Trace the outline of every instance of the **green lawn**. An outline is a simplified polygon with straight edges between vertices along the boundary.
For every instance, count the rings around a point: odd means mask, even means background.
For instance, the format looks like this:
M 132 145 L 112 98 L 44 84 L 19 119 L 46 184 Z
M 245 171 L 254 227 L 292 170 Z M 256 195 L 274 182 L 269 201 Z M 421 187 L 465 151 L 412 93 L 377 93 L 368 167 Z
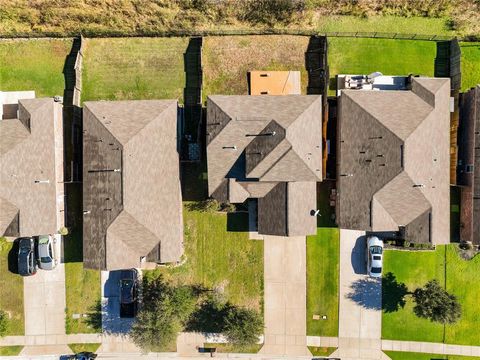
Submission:
M 87 39 L 83 72 L 83 85 L 82 100 L 112 100 L 135 99 L 182 99 L 185 82 L 183 55 L 188 45 L 188 38 L 107 38 Z
M 17 356 L 22 351 L 23 347 L 24 346 L 0 346 L 0 356 Z
M 100 346 L 102 344 L 98 343 L 74 343 L 72 344 L 68 344 L 73 353 L 77 353 L 85 351 L 86 352 L 91 352 L 95 353 Z
M 315 356 L 328 356 L 332 354 L 337 348 L 335 347 L 317 347 L 309 346 L 308 348 L 312 355 Z
M 411 73 L 428 76 L 433 76 L 434 70 L 434 59 L 436 55 L 436 47 L 435 42 L 379 39 L 337 38 L 329 38 L 329 57 L 330 75 L 332 79 L 337 74 L 345 73 L 356 74 L 368 74 L 375 71 L 379 71 L 387 75 L 407 75 Z M 334 94 L 332 83 L 330 89 L 330 95 Z
M 477 305 L 480 298 L 480 256 L 466 262 L 457 255 L 456 245 L 438 246 L 436 251 L 420 252 L 413 252 L 389 250 L 385 252 L 385 273 L 392 272 L 396 277 L 397 281 L 405 283 L 410 291 L 432 279 L 438 279 L 441 284 L 445 284 L 445 272 L 447 290 L 457 296 L 462 306 L 462 316 L 459 322 L 445 327 L 445 343 L 453 344 L 474 345 L 480 344 L 480 335 L 478 331 L 480 327 L 480 310 Z M 387 339 L 438 342 L 443 342 L 443 326 L 417 317 L 413 314 L 413 303 L 410 296 L 406 296 L 406 306 L 398 311 L 389 313 L 383 312 L 382 323 L 382 337 Z
M 67 334 L 78 333 L 96 333 L 101 331 L 101 316 L 99 311 L 99 307 L 101 298 L 100 277 L 100 271 L 83 269 L 83 264 L 81 222 L 81 218 L 70 230 L 72 232 L 64 238 L 64 248 L 66 287 L 66 330 Z M 82 214 L 81 205 L 81 188 L 76 184 L 69 184 L 67 190 L 67 208 L 73 213 Z M 88 318 L 73 319 L 72 314 L 89 314 Z
M 462 62 L 461 66 L 462 76 L 462 90 L 466 90 L 480 83 L 480 42 L 475 43 L 460 43 L 462 54 Z
M 264 344 L 257 344 L 245 346 L 241 346 L 232 344 L 218 343 L 204 343 L 204 347 L 209 348 L 216 348 L 216 352 L 219 353 L 243 353 L 254 354 L 259 352 L 263 345 Z
M 422 353 L 404 352 L 384 351 L 392 360 L 480 360 L 480 357 L 452 355 L 432 354 Z
M 71 48 L 72 41 L 68 39 L 62 40 L 58 39 L 52 40 L 41 39 L 43 40 L 0 40 L 0 91 L 35 90 L 37 97 L 41 97 L 59 95 L 63 96 L 64 84 L 63 70 L 65 59 Z
M 338 297 L 339 275 L 339 230 L 336 228 L 318 228 L 316 236 L 307 236 L 307 335 L 316 336 L 338 336 Z M 327 315 L 327 319 L 314 320 L 312 315 Z
M 456 33 L 447 27 L 447 18 L 409 17 L 385 16 L 370 16 L 365 18 L 353 16 L 327 16 L 319 18 L 317 26 L 317 30 L 323 32 L 378 32 L 415 34 L 444 35 L 452 36 Z
M 24 335 L 24 320 L 23 297 L 23 279 L 20 275 L 12 273 L 9 269 L 9 262 L 10 264 L 10 269 L 16 266 L 17 254 L 15 250 L 12 252 L 13 243 L 7 242 L 5 238 L 0 237 L 0 309 L 10 314 L 10 319 L 8 323 L 7 335 Z
M 246 219 L 245 213 L 236 214 L 227 219 L 227 214 L 211 213 L 189 209 L 196 206 L 194 202 L 186 202 L 184 208 L 184 226 L 185 232 L 184 241 L 186 262 L 181 266 L 169 268 L 163 267 L 156 270 L 163 273 L 169 281 L 186 284 L 199 284 L 211 289 L 216 289 L 224 293 L 227 299 L 237 305 L 247 306 L 261 311 L 263 299 L 263 241 L 249 240 L 248 233 L 241 231 L 227 231 L 227 227 L 237 229 L 238 222 L 243 223 Z

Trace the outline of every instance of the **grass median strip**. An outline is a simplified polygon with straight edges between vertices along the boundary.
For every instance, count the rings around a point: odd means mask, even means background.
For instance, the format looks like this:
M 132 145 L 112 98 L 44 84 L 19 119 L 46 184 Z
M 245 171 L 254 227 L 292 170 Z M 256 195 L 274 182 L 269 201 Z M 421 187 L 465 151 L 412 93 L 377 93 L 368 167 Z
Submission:
M 393 360 L 480 360 L 480 357 L 470 356 L 451 355 L 433 354 L 425 353 L 403 352 L 385 351 L 385 355 L 386 354 Z
M 23 348 L 23 346 L 0 346 L 0 356 L 15 356 L 19 355 Z
M 338 297 L 339 275 L 339 230 L 336 228 L 317 228 L 317 236 L 307 236 L 307 335 L 312 336 L 338 336 Z M 322 316 L 326 316 L 325 320 Z
M 100 347 L 101 343 L 74 343 L 72 344 L 68 344 L 73 353 L 86 352 L 91 352 L 95 353 L 98 349 Z

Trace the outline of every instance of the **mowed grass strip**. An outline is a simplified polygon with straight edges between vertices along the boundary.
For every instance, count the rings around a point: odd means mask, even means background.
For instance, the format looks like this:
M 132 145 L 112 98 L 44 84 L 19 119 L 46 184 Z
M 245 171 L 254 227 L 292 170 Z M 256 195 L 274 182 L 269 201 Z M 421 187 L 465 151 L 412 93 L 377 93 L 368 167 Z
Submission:
M 314 336 L 338 336 L 338 303 L 339 271 L 339 230 L 336 228 L 317 228 L 317 236 L 307 236 L 307 335 Z M 320 320 L 313 320 L 313 315 L 320 315 Z M 327 315 L 327 320 L 321 319 L 321 315 Z
M 182 99 L 185 85 L 184 60 L 183 56 L 188 44 L 188 38 L 97 38 L 99 39 L 87 39 L 84 57 L 82 100 L 124 100 L 147 99 Z
M 447 246 L 437 246 L 436 251 L 401 251 L 389 250 L 385 252 L 385 273 L 392 272 L 396 277 L 398 282 L 405 283 L 410 291 L 414 291 L 417 287 L 422 286 L 431 279 L 437 279 L 441 285 L 445 285 L 445 273 L 446 275 L 446 290 L 456 295 L 462 307 L 462 316 L 456 324 L 445 326 L 445 343 L 449 344 L 470 345 L 480 345 L 480 310 L 477 305 L 480 294 L 480 256 L 475 257 L 471 260 L 464 260 L 459 256 L 456 246 L 452 244 Z M 414 304 L 410 296 L 406 296 L 406 306 L 398 311 L 389 313 L 383 312 L 382 319 L 382 337 L 386 339 L 436 342 L 443 342 L 443 325 L 418 318 L 413 312 Z
M 462 90 L 465 91 L 472 87 L 480 83 L 480 42 L 476 42 L 466 43 L 464 42 L 460 44 L 462 55 L 461 61 L 462 81 Z
M 17 254 L 15 250 L 12 254 L 13 243 L 7 242 L 5 238 L 0 237 L 0 309 L 6 312 L 11 316 L 8 322 L 7 335 L 24 335 L 24 329 L 23 286 L 23 279 L 20 275 L 12 273 L 9 269 L 9 261 L 13 263 L 17 261 Z M 15 264 L 10 264 L 11 269 Z
M 263 241 L 249 240 L 247 232 L 227 231 L 227 215 L 223 213 L 211 213 L 193 210 L 189 210 L 189 202 L 184 207 L 184 227 L 185 231 L 184 240 L 186 262 L 181 266 L 169 268 L 164 267 L 155 270 L 164 274 L 167 279 L 179 284 L 197 284 L 223 293 L 228 300 L 234 304 L 244 306 L 262 311 L 263 301 Z
M 72 43 L 70 39 L 44 39 L 40 40 L 0 40 L 0 91 L 10 91 L 35 90 L 37 97 L 49 97 L 57 95 L 63 96 L 65 83 L 64 82 L 63 69 L 66 57 L 70 51 Z
M 308 75 L 305 69 L 305 54 L 308 44 L 309 38 L 305 36 L 274 36 L 241 36 L 205 37 L 203 47 L 203 64 L 204 74 L 203 95 L 205 100 L 208 95 L 222 94 L 227 95 L 241 95 L 248 94 L 247 72 L 254 70 L 266 70 L 301 71 L 302 94 L 306 93 Z
M 15 356 L 19 355 L 23 348 L 23 346 L 0 346 L 0 356 Z
M 480 357 L 471 356 L 449 355 L 437 354 L 421 353 L 409 352 L 405 352 L 383 351 L 393 360 L 480 360 Z
M 390 33 L 413 34 L 440 35 L 454 36 L 455 32 L 448 28 L 448 18 L 409 17 L 389 16 L 373 16 L 363 17 L 344 15 L 337 16 L 324 16 L 319 18 L 317 24 L 317 30 L 321 32 L 369 32 Z
M 99 347 L 100 347 L 101 343 L 75 343 L 71 344 L 68 344 L 68 345 L 72 351 L 72 352 L 76 353 L 83 352 L 91 352 L 95 353 Z

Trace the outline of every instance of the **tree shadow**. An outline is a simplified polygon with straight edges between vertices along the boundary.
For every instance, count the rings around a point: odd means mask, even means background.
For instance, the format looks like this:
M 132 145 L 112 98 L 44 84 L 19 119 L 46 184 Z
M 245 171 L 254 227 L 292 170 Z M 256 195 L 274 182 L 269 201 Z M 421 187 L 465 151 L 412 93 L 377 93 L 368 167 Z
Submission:
M 201 305 L 192 315 L 186 325 L 186 331 L 206 333 L 221 333 L 225 327 L 225 319 L 229 311 L 233 306 L 229 303 L 223 303 L 211 298 L 207 298 Z
M 98 299 L 94 305 L 89 307 L 87 314 L 88 315 L 86 319 L 85 318 L 85 322 L 88 326 L 96 331 L 101 332 L 102 330 L 102 305 L 100 300 L 99 301 Z
M 404 307 L 406 303 L 405 296 L 410 294 L 406 285 L 403 283 L 398 282 L 394 274 L 389 271 L 382 279 L 382 309 L 387 313 L 391 312 L 395 312 Z
M 363 279 L 360 279 L 352 283 L 351 288 L 351 292 L 345 296 L 350 299 L 356 303 L 367 309 L 380 310 L 382 306 L 381 303 L 381 295 L 382 297 L 381 288 L 381 280 L 372 278 L 367 278 Z

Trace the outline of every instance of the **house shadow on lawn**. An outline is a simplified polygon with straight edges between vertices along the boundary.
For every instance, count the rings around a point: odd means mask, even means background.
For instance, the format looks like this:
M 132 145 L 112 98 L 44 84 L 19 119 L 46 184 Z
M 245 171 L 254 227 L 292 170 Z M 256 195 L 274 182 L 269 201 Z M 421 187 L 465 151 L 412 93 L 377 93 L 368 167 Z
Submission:
M 9 252 L 8 255 L 8 270 L 14 274 L 18 274 L 18 258 L 19 244 L 18 239 L 13 242 L 12 247 Z

